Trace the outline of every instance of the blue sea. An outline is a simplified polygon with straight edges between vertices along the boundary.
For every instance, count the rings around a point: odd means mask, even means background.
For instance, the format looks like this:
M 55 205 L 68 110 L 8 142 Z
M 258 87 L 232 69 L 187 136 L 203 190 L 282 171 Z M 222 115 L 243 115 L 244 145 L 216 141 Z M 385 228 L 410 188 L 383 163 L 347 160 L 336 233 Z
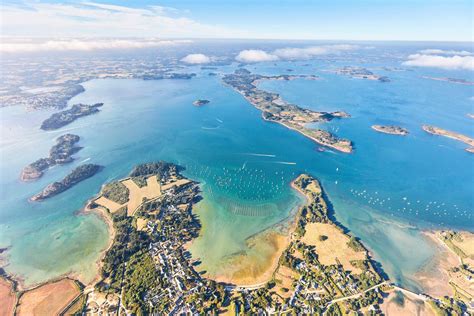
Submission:
M 191 249 L 193 256 L 199 257 L 209 274 L 219 274 L 232 254 L 247 251 L 246 239 L 288 218 L 304 200 L 290 188 L 290 181 L 302 172 L 310 173 L 321 181 L 335 212 L 336 219 L 365 244 L 390 278 L 404 286 L 418 290 L 414 276 L 434 257 L 436 248 L 421 234 L 421 230 L 449 228 L 474 231 L 474 156 L 464 150 L 468 145 L 453 140 L 428 134 L 421 129 L 422 124 L 433 125 L 474 137 L 473 119 L 466 115 L 474 112 L 474 86 L 432 80 L 423 77 L 449 77 L 474 81 L 473 72 L 402 66 L 406 56 L 425 48 L 451 48 L 450 44 L 428 43 L 363 43 L 364 48 L 341 56 L 320 56 L 311 60 L 267 62 L 243 66 L 255 74 L 316 74 L 320 80 L 265 81 L 259 84 L 261 89 L 279 93 L 285 101 L 318 111 L 346 110 L 352 117 L 317 125 L 354 142 L 355 150 L 351 155 L 330 150 L 320 151 L 316 143 L 280 125 L 263 121 L 260 112 L 229 87 L 222 84 L 221 75 L 232 72 L 243 65 L 233 63 L 217 67 L 215 76 L 197 66 L 187 66 L 183 72 L 194 72 L 198 75 L 190 80 L 95 79 L 84 83 L 85 92 L 73 98 L 68 104 L 104 102 L 100 113 L 82 118 L 56 131 L 46 132 L 39 129 L 41 122 L 55 111 L 50 110 L 32 111 L 17 107 L 0 108 L 0 187 L 0 247 L 8 249 L 5 254 L 6 270 L 30 285 L 69 273 L 80 275 L 85 282 L 92 280 L 100 253 L 108 244 L 107 226 L 97 215 L 80 213 L 87 201 L 99 192 L 102 184 L 125 177 L 135 164 L 158 160 L 167 160 L 185 167 L 184 175 L 200 182 L 204 199 L 196 210 L 203 224 L 201 235 Z M 56 138 L 67 132 L 79 135 L 82 148 L 71 164 L 52 167 L 38 182 L 20 183 L 19 175 L 23 167 L 41 157 L 46 157 Z M 103 165 L 104 169 L 95 176 L 44 202 L 32 203 L 27 200 L 46 185 L 63 177 L 75 167 L 85 162 Z M 352 78 L 331 72 L 343 66 L 360 66 L 390 78 L 388 83 Z M 409 128 L 410 135 L 402 137 L 377 133 L 369 127 L 374 124 L 393 124 Z M 201 107 L 191 105 L 195 99 L 209 99 L 210 103 Z M 240 44 L 244 48 L 265 48 L 265 43 Z M 230 54 L 224 43 L 219 43 L 215 51 Z M 469 45 L 456 44 L 454 49 L 470 49 Z M 282 43 L 283 47 L 296 43 Z

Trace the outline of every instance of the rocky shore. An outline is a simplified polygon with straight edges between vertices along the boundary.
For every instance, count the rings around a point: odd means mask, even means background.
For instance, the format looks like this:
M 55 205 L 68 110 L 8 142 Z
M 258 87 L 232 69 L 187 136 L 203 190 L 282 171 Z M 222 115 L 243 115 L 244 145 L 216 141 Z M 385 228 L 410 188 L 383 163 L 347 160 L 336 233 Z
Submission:
M 329 112 L 320 112 L 306 109 L 294 104 L 290 104 L 281 99 L 279 94 L 265 91 L 257 88 L 258 82 L 264 80 L 291 80 L 299 78 L 306 78 L 314 81 L 317 77 L 310 75 L 289 75 L 267 76 L 253 74 L 249 71 L 245 69 L 240 69 L 231 74 L 223 76 L 223 81 L 244 96 L 253 106 L 262 111 L 262 119 L 278 123 L 290 129 L 297 131 L 307 137 L 320 144 L 337 150 L 346 153 L 352 152 L 353 148 L 350 140 L 340 138 L 333 134 L 327 131 L 308 127 L 307 124 L 321 122 L 327 122 L 337 118 L 346 118 L 351 116 L 343 111 Z
M 409 134 L 409 131 L 405 128 L 404 128 L 397 126 L 392 126 L 376 125 L 372 125 L 372 129 L 379 132 L 388 134 L 405 136 Z
M 48 198 L 52 197 L 60 193 L 65 191 L 71 187 L 84 180 L 91 177 L 101 170 L 102 168 L 101 166 L 93 164 L 86 164 L 80 166 L 76 168 L 69 174 L 65 178 L 58 182 L 54 182 L 45 187 L 41 192 L 31 197 L 30 201 L 41 201 Z
M 59 112 L 52 115 L 41 124 L 41 129 L 46 130 L 53 130 L 58 129 L 66 125 L 71 123 L 77 119 L 81 117 L 90 115 L 99 112 L 99 107 L 103 106 L 103 103 L 97 103 L 92 105 L 82 104 L 77 104 L 73 105 L 70 109 Z
M 72 155 L 73 155 L 83 148 L 75 145 L 79 142 L 80 138 L 79 136 L 72 134 L 66 134 L 61 136 L 56 139 L 56 144 L 51 148 L 49 153 L 49 157 L 45 158 L 41 158 L 23 168 L 20 177 L 21 181 L 31 181 L 35 180 L 39 178 L 43 175 L 44 171 L 51 167 L 55 165 L 61 164 L 65 164 L 73 161 Z

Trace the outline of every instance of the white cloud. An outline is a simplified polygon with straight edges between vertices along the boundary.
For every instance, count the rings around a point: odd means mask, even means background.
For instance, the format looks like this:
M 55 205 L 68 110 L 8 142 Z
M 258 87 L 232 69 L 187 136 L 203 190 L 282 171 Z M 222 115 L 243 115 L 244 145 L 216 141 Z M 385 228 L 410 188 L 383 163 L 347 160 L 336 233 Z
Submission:
M 474 57 L 470 56 L 458 56 L 460 55 L 450 56 L 429 55 L 423 54 L 415 54 L 408 56 L 408 60 L 403 63 L 403 65 L 412 66 L 427 67 L 431 67 L 447 69 L 456 70 L 454 69 L 469 70 L 474 70 Z
M 237 55 L 235 59 L 240 62 L 248 63 L 263 62 L 270 61 L 274 61 L 279 59 L 278 56 L 270 54 L 262 50 L 243 50 Z
M 322 55 L 333 54 L 345 51 L 355 50 L 360 47 L 354 45 L 350 45 L 343 44 L 339 45 L 331 45 L 315 46 L 303 48 L 289 48 L 277 49 L 272 53 L 282 59 L 294 60 L 309 59 L 315 56 Z
M 244 50 L 239 53 L 236 58 L 237 61 L 250 63 L 253 62 L 274 61 L 279 59 L 284 60 L 299 60 L 310 59 L 319 55 L 336 54 L 341 52 L 354 50 L 361 48 L 356 45 L 339 44 L 341 45 L 328 45 L 314 46 L 302 48 L 292 48 L 292 47 L 277 49 L 270 53 L 268 53 L 262 50 Z
M 0 52 L 7 53 L 23 53 L 36 52 L 59 51 L 86 51 L 97 50 L 120 49 L 154 48 L 182 44 L 192 42 L 189 40 L 167 40 L 145 39 L 136 40 L 130 39 L 102 39 L 98 40 L 88 39 L 72 39 L 40 40 L 21 40 L 3 39 L 2 44 L 0 47 Z
M 3 36 L 44 37 L 106 37 L 110 38 L 141 37 L 168 37 L 179 38 L 202 37 L 245 37 L 249 34 L 215 25 L 204 24 L 189 18 L 185 12 L 170 8 L 158 6 L 148 6 L 141 8 L 135 8 L 118 5 L 112 5 L 93 2 L 65 3 L 50 3 L 28 0 L 21 5 L 5 4 L 0 5 L 1 11 L 0 27 Z
M 211 62 L 211 58 L 203 54 L 190 54 L 181 59 L 181 61 L 190 64 L 205 64 Z
M 468 51 L 445 50 L 439 49 L 427 49 L 423 50 L 420 50 L 419 52 L 420 54 L 437 55 L 452 55 L 469 56 L 473 55 L 473 53 Z

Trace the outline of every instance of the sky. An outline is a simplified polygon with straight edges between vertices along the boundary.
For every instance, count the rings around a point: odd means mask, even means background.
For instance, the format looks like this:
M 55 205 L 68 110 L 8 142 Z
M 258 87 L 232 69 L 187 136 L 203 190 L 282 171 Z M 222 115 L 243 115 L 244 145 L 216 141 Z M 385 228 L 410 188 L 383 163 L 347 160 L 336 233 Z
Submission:
M 254 0 L 165 0 L 159 1 L 137 0 L 118 0 L 48 1 L 36 0 L 20 1 L 2 0 L 0 5 L 1 9 L 1 36 L 6 37 L 141 37 L 168 38 L 231 38 L 254 39 L 305 39 L 328 40 L 397 40 L 420 41 L 474 41 L 474 5 L 472 0 L 282 0 Z

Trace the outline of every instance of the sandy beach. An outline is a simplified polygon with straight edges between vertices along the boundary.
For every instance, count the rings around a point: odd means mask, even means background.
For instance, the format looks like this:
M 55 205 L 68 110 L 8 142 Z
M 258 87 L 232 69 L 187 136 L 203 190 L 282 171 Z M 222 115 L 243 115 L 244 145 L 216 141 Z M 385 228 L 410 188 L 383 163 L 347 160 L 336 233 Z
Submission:
M 109 234 L 109 241 L 107 247 L 100 252 L 100 256 L 96 262 L 96 275 L 92 281 L 83 283 L 88 286 L 92 286 L 101 279 L 100 271 L 103 263 L 102 262 L 108 250 L 112 247 L 116 232 L 114 226 L 113 221 L 108 211 L 101 207 L 91 208 L 89 206 L 92 200 L 87 203 L 87 204 L 81 212 L 85 214 L 92 213 L 97 215 L 106 223 Z M 81 280 L 81 276 L 79 274 L 78 280 Z
M 436 232 L 426 231 L 422 234 L 435 246 L 437 250 L 436 254 L 425 267 L 422 271 L 418 272 L 415 276 L 416 280 L 422 287 L 424 292 L 431 296 L 439 298 L 446 295 L 450 296 L 454 295 L 454 289 L 449 285 L 450 277 L 448 270 L 449 270 L 460 265 L 461 263 L 458 257 L 437 237 Z

